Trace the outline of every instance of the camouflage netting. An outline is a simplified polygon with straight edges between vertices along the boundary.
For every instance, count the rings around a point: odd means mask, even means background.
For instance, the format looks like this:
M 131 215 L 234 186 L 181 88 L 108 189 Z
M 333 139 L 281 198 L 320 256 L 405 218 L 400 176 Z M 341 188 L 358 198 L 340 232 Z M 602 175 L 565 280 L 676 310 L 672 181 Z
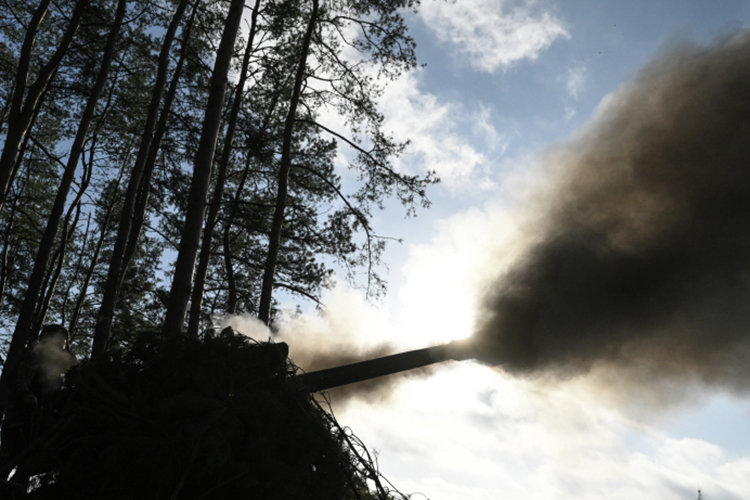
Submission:
M 405 498 L 398 492 L 387 487 L 363 445 L 328 414 L 292 376 L 296 368 L 287 360 L 285 344 L 259 343 L 226 330 L 216 338 L 199 340 L 182 337 L 163 340 L 158 335 L 143 335 L 128 352 L 113 352 L 104 360 L 84 363 L 69 374 L 63 394 L 64 402 L 54 422 L 24 455 L 30 469 L 39 474 L 35 490 L 22 498 L 201 499 L 380 499 Z

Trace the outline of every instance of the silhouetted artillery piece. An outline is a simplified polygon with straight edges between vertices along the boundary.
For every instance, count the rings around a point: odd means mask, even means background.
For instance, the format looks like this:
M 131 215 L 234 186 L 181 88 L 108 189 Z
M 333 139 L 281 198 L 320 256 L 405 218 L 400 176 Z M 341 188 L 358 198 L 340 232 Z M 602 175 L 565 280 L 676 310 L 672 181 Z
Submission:
M 298 375 L 298 379 L 313 392 L 329 389 L 406 371 L 449 360 L 463 360 L 473 358 L 472 346 L 466 341 L 453 341 L 446 344 L 400 353 L 326 369 L 311 372 Z

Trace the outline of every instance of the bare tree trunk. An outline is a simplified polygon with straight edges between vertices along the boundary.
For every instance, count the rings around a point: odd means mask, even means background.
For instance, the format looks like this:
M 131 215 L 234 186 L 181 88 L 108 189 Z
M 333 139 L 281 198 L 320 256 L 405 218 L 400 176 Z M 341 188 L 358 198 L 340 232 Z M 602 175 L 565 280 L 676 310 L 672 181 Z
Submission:
M 227 313 L 232 314 L 236 313 L 238 297 L 231 247 L 231 231 L 236 217 L 237 209 L 240 200 L 250 171 L 251 158 L 248 154 L 247 162 L 242 173 L 238 187 L 228 208 L 229 211 L 225 222 L 223 238 L 225 272 L 227 276 L 227 285 L 228 295 L 225 309 Z M 271 104 L 268 108 L 261 129 L 265 130 L 273 116 L 279 99 L 279 93 L 276 93 L 273 97 Z
M 233 150 L 232 144 L 241 107 L 250 59 L 253 52 L 253 47 L 257 26 L 257 18 L 260 6 L 261 0 L 256 0 L 251 20 L 251 25 L 237 89 L 228 121 L 224 146 L 218 168 L 218 175 L 208 215 L 205 222 L 201 249 L 193 286 L 188 329 L 188 334 L 192 336 L 198 336 L 200 324 L 202 303 L 206 278 L 210 257 L 214 230 L 223 197 L 226 174 Z
M 93 119 L 97 103 L 106 83 L 123 19 L 126 11 L 127 0 L 119 0 L 114 21 L 107 40 L 98 75 L 82 115 L 61 182 L 38 251 L 25 296 L 11 341 L 0 384 L 0 409 L 4 410 L 8 392 L 8 375 L 18 362 L 28 340 L 36 303 L 45 274 L 50 253 L 65 206 L 68 195 L 90 125 Z
M 228 314 L 232 314 L 236 313 L 237 295 L 237 289 L 230 243 L 230 234 L 231 224 L 227 221 L 223 234 L 224 262 L 227 279 L 227 288 L 228 294 L 226 306 L 226 311 Z
M 319 4 L 317 0 L 313 0 L 313 8 L 310 19 L 304 38 L 288 113 L 285 123 L 280 168 L 278 178 L 278 188 L 276 204 L 269 239 L 269 246 L 262 284 L 259 312 L 259 319 L 269 325 L 275 271 L 280 245 L 282 228 L 288 188 L 288 179 L 291 166 L 291 146 L 296 116 L 296 110 L 300 96 L 312 34 L 316 24 Z
M 89 0 L 79 0 L 76 4 L 68 25 L 57 48 L 47 63 L 41 69 L 35 81 L 26 90 L 32 49 L 36 38 L 38 28 L 47 11 L 51 0 L 43 0 L 32 17 L 21 51 L 9 114 L 8 123 L 8 130 L 3 151 L 0 157 L 0 210 L 3 205 L 12 181 L 14 172 L 22 142 L 29 131 L 32 120 L 40 105 L 42 96 L 68 49 L 78 28 L 85 7 Z
M 32 16 L 26 31 L 21 49 L 12 92 L 7 103 L 9 128 L 2 154 L 0 158 L 0 209 L 2 208 L 13 178 L 15 177 L 14 172 L 22 141 L 31 121 L 26 125 L 22 116 L 24 94 L 27 89 L 32 52 L 40 25 L 47 13 L 51 0 L 42 0 Z
M 179 59 L 174 71 L 165 99 L 157 127 L 150 148 L 149 154 L 141 181 L 134 209 L 130 233 L 123 258 L 121 280 L 118 290 L 122 288 L 122 281 L 135 253 L 145 219 L 148 202 L 151 181 L 163 137 L 166 131 L 172 105 L 176 95 L 183 67 L 189 51 L 189 40 L 200 0 L 197 0 L 193 7 L 193 11 L 183 33 Z
M 73 309 L 68 329 L 72 338 L 75 333 L 82 308 L 87 294 L 88 288 L 92 278 L 106 238 L 107 230 L 116 202 L 115 196 L 113 197 L 108 207 L 101 225 L 101 231 L 88 269 L 83 283 L 80 287 L 79 294 Z M 116 187 L 119 187 L 125 172 L 126 164 L 123 165 L 118 178 Z
M 80 156 L 83 167 L 80 185 L 64 219 L 63 230 L 60 244 L 55 252 L 52 262 L 57 262 L 57 265 L 49 270 L 42 287 L 39 302 L 34 314 L 34 320 L 31 331 L 35 332 L 40 330 L 45 320 L 49 306 L 63 267 L 68 241 L 77 226 L 81 211 L 81 201 L 90 184 L 93 175 L 94 161 L 94 153 L 96 149 L 97 138 L 99 127 L 97 127 L 90 142 L 89 152 L 90 162 L 86 163 L 84 150 L 82 150 Z M 106 116 L 111 105 L 121 65 L 115 72 L 106 105 L 101 113 L 101 121 Z M 71 226 L 71 219 L 75 210 L 75 217 Z
M 83 233 L 83 238 L 80 246 L 80 250 L 78 257 L 75 261 L 75 268 L 66 288 L 64 294 L 62 301 L 60 324 L 66 324 L 68 314 L 68 305 L 72 289 L 76 284 L 84 266 L 85 254 L 91 233 L 91 224 L 92 214 L 90 211 L 87 215 L 87 222 L 86 227 Z
M 41 299 L 34 316 L 35 317 L 31 331 L 40 331 L 45 321 L 56 286 L 62 272 L 68 242 L 78 223 L 81 211 L 80 198 L 69 208 L 75 208 L 75 216 L 71 224 L 70 220 L 71 212 L 67 216 L 63 227 L 62 240 L 51 262 L 57 262 L 53 269 L 50 269 L 49 278 L 45 280 L 45 284 L 41 291 L 46 290 Z
M 151 146 L 159 114 L 159 108 L 166 83 L 171 46 L 189 0 L 181 0 L 173 16 L 163 41 L 159 57 L 158 69 L 139 149 L 126 192 L 116 239 L 111 258 L 102 301 L 99 312 L 93 343 L 92 356 L 97 356 L 105 351 L 110 332 L 124 271 L 123 260 L 128 240 L 131 234 L 132 221 L 139 189 Z
M 7 98 L 2 110 L 0 113 L 0 134 L 2 134 L 3 129 L 6 122 L 8 118 L 15 86 L 15 82 L 14 85 L 10 90 L 10 93 Z
M 203 224 L 214 155 L 220 127 L 228 74 L 233 52 L 234 44 L 238 31 L 244 7 L 244 0 L 232 0 L 226 20 L 220 44 L 216 56 L 198 149 L 195 156 L 193 173 L 185 219 L 163 329 L 166 334 L 180 334 L 183 330 Z
M 9 265 L 13 260 L 9 255 L 10 237 L 13 230 L 18 204 L 17 199 L 11 200 L 10 212 L 6 229 L 3 236 L 3 250 L 0 258 L 0 262 L 2 266 L 0 270 L 0 304 L 2 304 L 7 284 L 9 273 Z M 28 177 L 19 190 L 17 197 L 21 196 L 28 182 Z

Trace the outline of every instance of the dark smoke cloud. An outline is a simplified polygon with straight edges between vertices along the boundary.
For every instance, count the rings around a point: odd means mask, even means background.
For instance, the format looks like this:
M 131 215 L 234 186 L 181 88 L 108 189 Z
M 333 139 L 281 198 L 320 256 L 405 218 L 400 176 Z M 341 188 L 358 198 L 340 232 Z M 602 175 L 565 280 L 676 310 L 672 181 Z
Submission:
M 485 304 L 475 337 L 485 360 L 516 373 L 552 373 L 563 376 L 585 373 L 596 366 L 613 366 L 639 373 L 640 378 L 694 379 L 744 392 L 750 385 L 750 31 L 743 31 L 708 47 L 683 44 L 659 56 L 603 104 L 596 118 L 569 143 L 551 148 L 544 161 L 555 172 L 556 186 L 544 195 L 542 223 L 530 228 L 527 236 L 534 241 L 522 257 L 499 279 Z

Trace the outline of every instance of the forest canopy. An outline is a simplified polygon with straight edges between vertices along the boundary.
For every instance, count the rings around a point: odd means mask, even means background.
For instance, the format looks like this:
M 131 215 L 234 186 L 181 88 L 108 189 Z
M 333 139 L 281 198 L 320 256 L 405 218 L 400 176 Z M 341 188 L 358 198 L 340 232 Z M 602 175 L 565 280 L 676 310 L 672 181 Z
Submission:
M 374 297 L 386 291 L 377 267 L 388 237 L 372 224 L 373 213 L 394 198 L 408 215 L 429 204 L 425 189 L 438 180 L 432 171 L 420 176 L 398 170 L 392 161 L 405 149 L 408 138 L 395 138 L 384 128 L 377 101 L 386 83 L 417 67 L 414 42 L 407 32 L 404 13 L 419 6 L 414 0 L 217 1 L 213 0 L 7 0 L 0 8 L 0 231 L 0 313 L 5 387 L 7 373 L 43 324 L 58 323 L 69 329 L 77 355 L 98 357 L 111 348 L 128 348 L 144 330 L 195 336 L 212 327 L 212 318 L 229 313 L 252 313 L 271 326 L 281 291 L 318 304 L 321 290 L 330 284 L 333 268 Z M 352 173 L 342 182 L 342 158 Z
M 407 216 L 430 204 L 425 189 L 438 181 L 433 172 L 416 176 L 393 165 L 408 143 L 385 130 L 378 102 L 384 85 L 418 66 L 403 15 L 419 3 L 412 0 L 56 0 L 5 0 L 0 7 L 0 184 L 0 414 L 5 413 L 1 486 L 26 497 L 26 478 L 33 474 L 30 497 L 51 498 L 70 493 L 151 497 L 257 494 L 259 498 L 400 498 L 385 486 L 362 444 L 315 403 L 308 390 L 297 381 L 284 344 L 257 344 L 230 331 L 212 332 L 216 317 L 249 312 L 272 328 L 281 292 L 319 305 L 321 290 L 331 284 L 334 269 L 372 297 L 383 295 L 386 283 L 377 271 L 388 236 L 372 225 L 373 214 L 395 199 Z M 54 397 L 25 388 L 20 399 L 17 381 L 45 371 L 44 351 L 65 354 L 69 346 L 84 362 L 70 371 Z M 68 367 L 53 374 L 59 384 Z

